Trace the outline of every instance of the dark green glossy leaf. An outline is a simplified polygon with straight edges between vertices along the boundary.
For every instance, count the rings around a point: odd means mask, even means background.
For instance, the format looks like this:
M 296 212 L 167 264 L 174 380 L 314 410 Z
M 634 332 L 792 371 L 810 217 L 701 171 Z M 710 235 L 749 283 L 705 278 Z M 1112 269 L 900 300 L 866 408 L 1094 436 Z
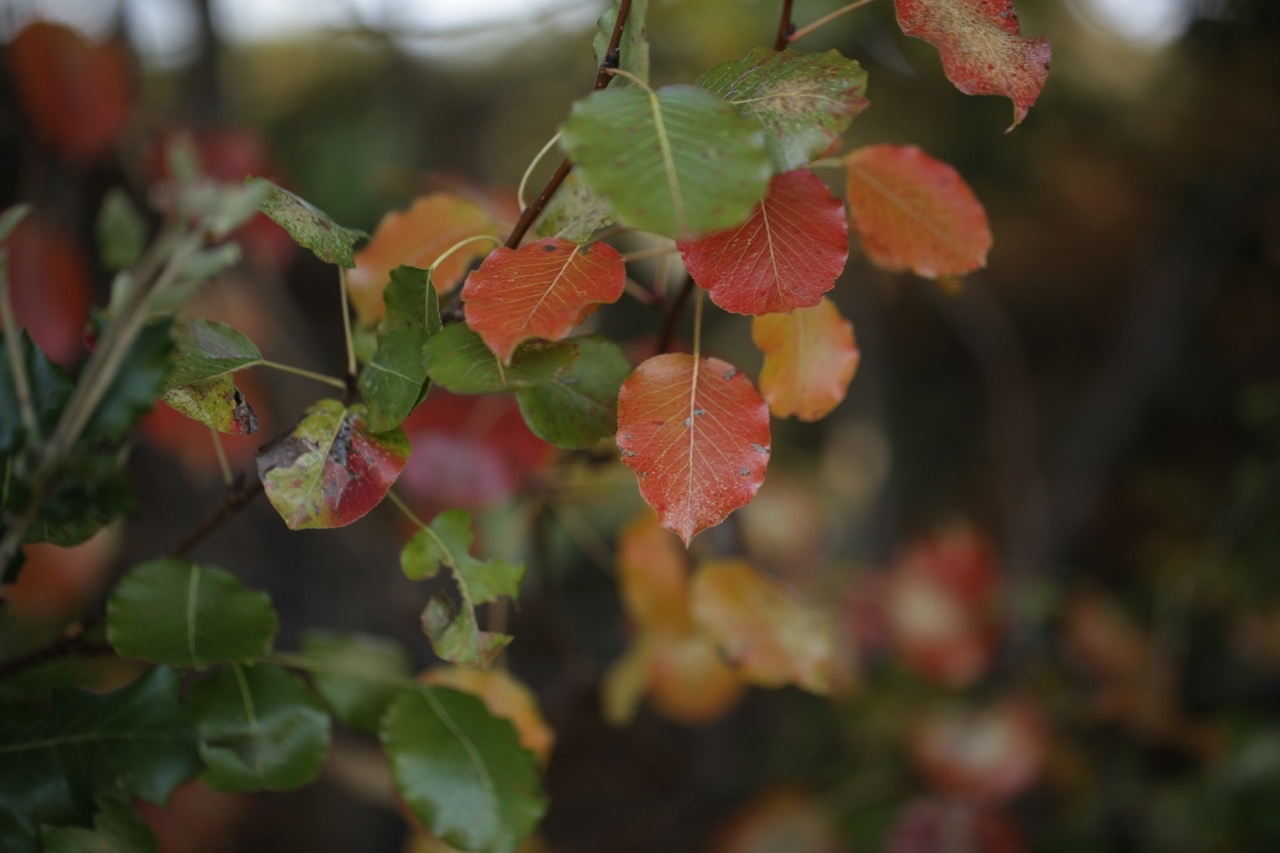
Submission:
M 150 324 L 141 331 L 85 430 L 82 444 L 120 441 L 129 436 L 140 417 L 152 409 L 163 388 L 173 346 L 169 321 Z
M 391 280 L 384 292 L 386 311 L 378 330 L 376 351 L 359 378 L 360 392 L 368 408 L 368 422 L 371 432 L 382 432 L 397 427 L 425 397 L 429 388 L 423 350 L 428 340 L 442 329 L 438 299 L 428 270 L 402 266 L 391 271 Z
M 266 593 L 246 590 L 234 576 L 221 569 L 176 559 L 162 559 L 136 566 L 116 587 L 107 604 L 108 640 L 121 656 L 181 667 L 206 667 L 215 663 L 253 660 L 269 653 L 278 627 L 278 619 Z
M 190 689 L 184 704 L 199 733 L 199 750 L 207 768 L 201 779 L 211 787 L 226 791 L 286 790 L 302 786 L 315 779 L 329 750 L 330 720 L 319 700 L 300 678 L 277 667 L 264 665 L 248 667 L 232 665 Z
M 309 632 L 302 639 L 302 653 L 310 663 L 308 667 L 314 686 L 338 718 L 352 727 L 363 731 L 376 732 L 386 707 L 399 692 L 412 684 L 409 656 L 403 647 L 389 639 L 361 634 L 333 634 L 321 632 Z
M 617 397 L 619 389 L 631 371 L 631 365 L 619 347 L 605 337 L 595 335 L 574 339 L 581 353 L 573 365 L 544 384 L 520 390 L 517 397 L 521 413 L 527 425 L 540 438 L 559 447 L 572 449 L 592 447 L 604 437 L 616 435 L 617 429 Z
M 349 269 L 355 266 L 354 243 L 369 236 L 366 232 L 337 225 L 329 216 L 304 200 L 271 182 L 259 177 L 248 177 L 245 182 L 250 186 L 261 185 L 267 188 L 258 208 L 288 232 L 295 242 L 311 251 L 320 259 Z
M 65 371 L 47 358 L 24 330 L 18 339 L 32 400 L 32 407 L 42 435 L 47 436 L 52 431 L 72 389 L 72 385 Z M 0 455 L 8 456 L 22 449 L 27 440 L 26 431 L 21 418 L 17 392 L 14 383 L 14 366 L 10 364 L 4 335 L 0 333 Z
M 398 792 L 410 811 L 436 836 L 457 848 L 484 853 L 510 853 L 536 827 L 547 807 L 535 756 L 521 747 L 514 727 L 506 720 L 493 716 L 478 697 L 441 687 L 422 687 L 402 694 L 392 703 L 383 721 L 381 736 Z
M 646 24 L 648 0 L 632 0 L 619 47 L 618 67 L 633 74 L 641 80 L 647 83 L 649 79 L 650 58 Z M 614 0 L 597 22 L 597 31 L 593 39 L 593 48 L 598 65 L 605 63 L 605 54 L 613 33 L 620 6 L 620 0 Z M 616 78 L 611 85 L 629 85 L 627 78 Z
M 103 200 L 96 223 L 96 233 L 100 258 L 105 268 L 113 271 L 129 267 L 136 263 L 141 256 L 146 244 L 147 228 L 146 222 L 126 191 L 118 186 L 108 191 Z
M 742 116 L 724 99 L 694 86 L 669 86 L 652 93 L 637 87 L 604 89 L 576 102 L 563 130 L 562 143 L 589 186 L 606 197 L 623 223 L 677 239 L 687 239 L 739 224 L 749 216 L 766 191 L 772 168 L 760 126 Z
M 98 797 L 99 810 L 94 817 L 92 828 L 77 826 L 42 826 L 40 833 L 40 847 L 47 853 L 147 853 L 156 849 L 156 839 L 148 825 L 133 809 L 128 799 L 119 791 L 107 791 Z
M 428 341 L 424 349 L 427 373 L 435 383 L 452 392 L 464 394 L 502 393 L 545 383 L 561 372 L 568 369 L 578 356 L 578 345 L 572 341 L 553 342 L 537 340 L 525 342 L 513 354 L 511 364 L 503 367 L 479 335 L 462 323 L 447 327 Z
M 261 353 L 251 340 L 226 323 L 202 319 L 183 319 L 173 325 L 174 348 L 171 367 L 165 381 L 166 390 L 227 375 L 262 362 Z

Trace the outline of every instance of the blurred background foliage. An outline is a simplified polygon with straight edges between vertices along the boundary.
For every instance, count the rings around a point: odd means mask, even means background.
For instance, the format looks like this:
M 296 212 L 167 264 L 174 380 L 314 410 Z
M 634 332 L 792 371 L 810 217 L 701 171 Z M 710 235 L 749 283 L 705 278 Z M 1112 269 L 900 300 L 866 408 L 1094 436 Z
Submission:
M 1024 34 L 1052 38 L 1054 71 L 1028 121 L 1007 136 L 1008 102 L 960 95 L 942 77 L 934 51 L 900 34 L 885 0 L 832 22 L 796 47 L 839 50 L 868 68 L 872 107 L 854 123 L 845 144 L 914 143 L 960 169 L 988 208 L 996 241 L 987 269 L 954 288 L 875 271 L 855 253 L 833 296 L 856 327 L 863 358 L 846 403 L 819 425 L 775 422 L 774 461 L 758 501 L 694 545 L 700 556 L 741 552 L 791 584 L 838 600 L 847 683 L 837 700 L 757 689 L 712 724 L 683 727 L 648 709 L 623 729 L 602 723 L 598 681 L 628 637 L 613 574 L 616 531 L 640 510 L 631 475 L 615 465 L 551 458 L 500 404 L 433 398 L 413 425 L 419 467 L 405 478 L 425 512 L 461 503 L 481 510 L 487 550 L 531 563 L 531 578 L 515 612 L 489 613 L 517 635 L 507 663 L 534 688 L 558 739 L 547 769 L 552 806 L 534 850 L 1259 851 L 1280 848 L 1280 288 L 1280 9 L 1267 0 L 1180 0 L 1112 5 L 1096 0 L 1019 0 Z M 95 256 L 92 222 L 106 189 L 121 184 L 140 200 L 160 174 L 164 139 L 190 132 L 212 175 L 270 174 L 347 225 L 372 231 L 382 215 L 429 191 L 452 191 L 510 211 L 515 183 L 595 75 L 589 40 L 601 3 L 397 3 L 266 0 L 2 0 L 0 87 L 0 202 L 32 201 L 37 214 L 8 241 L 17 312 L 56 361 L 77 363 L 88 305 L 103 303 L 109 278 Z M 290 535 L 261 501 L 200 547 L 198 556 L 270 591 L 283 616 L 283 646 L 305 625 L 395 635 L 425 667 L 431 656 L 416 624 L 426 593 L 403 579 L 396 558 L 405 530 L 381 512 L 346 530 Z M 164 551 L 217 504 L 223 488 L 207 434 L 163 409 L 149 418 L 133 466 L 137 505 L 128 522 L 72 552 L 34 547 L 21 585 L 7 594 L 20 625 L 4 633 L 5 656 L 54 635 L 127 566 Z M 236 798 L 191 785 L 150 817 L 168 850 L 398 850 L 408 841 L 373 745 L 341 733 L 321 782 L 299 792 Z M 207 290 L 192 312 L 232 322 L 274 359 L 341 373 L 341 324 L 330 274 L 263 220 L 241 232 L 247 261 Z M 649 26 L 655 83 L 681 82 L 774 38 L 779 4 L 763 0 L 653 0 Z M 288 377 L 251 375 L 245 387 L 270 436 L 289 426 L 316 390 Z M 710 350 L 757 367 L 743 319 L 710 312 Z M 626 300 L 599 322 L 643 351 L 659 320 Z M 227 440 L 233 469 L 246 470 L 260 438 Z M 803 25 L 841 4 L 797 0 L 794 19 Z M 67 26 L 24 45 L 19 35 L 36 19 Z

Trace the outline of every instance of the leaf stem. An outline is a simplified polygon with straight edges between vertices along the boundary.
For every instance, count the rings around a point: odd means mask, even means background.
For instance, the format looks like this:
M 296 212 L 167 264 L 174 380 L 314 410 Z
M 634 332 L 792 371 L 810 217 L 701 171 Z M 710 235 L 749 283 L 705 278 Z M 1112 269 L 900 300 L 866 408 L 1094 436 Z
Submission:
M 357 374 L 357 366 L 350 314 L 350 302 L 346 268 L 338 265 L 341 300 L 342 319 L 347 360 L 347 372 L 348 382 L 343 385 L 344 391 Z
M 785 50 L 794 31 L 794 26 L 792 22 L 792 14 L 793 0 L 783 0 L 782 12 L 780 18 L 778 31 L 774 46 L 774 50 L 778 52 Z
M 492 235 L 483 234 L 481 235 L 474 235 L 459 241 L 448 248 L 435 259 L 428 268 L 430 272 L 434 273 L 435 269 L 439 266 L 450 256 L 465 246 L 475 242 L 484 241 L 491 241 L 498 245 L 502 244 L 500 239 Z
M 10 298 L 10 283 L 8 273 L 8 252 L 0 249 L 0 325 L 3 325 L 6 351 L 23 426 L 27 433 L 27 443 L 38 442 L 40 438 L 28 376 L 17 323 Z
M 260 366 L 265 367 L 308 378 L 345 391 L 348 385 L 341 379 L 305 369 L 264 359 L 259 362 Z
M 522 210 L 526 208 L 525 193 L 528 181 L 537 165 L 561 138 L 561 131 L 558 132 L 542 147 L 529 164 L 522 177 L 517 192 L 518 204 Z
M 856 1 L 832 12 L 803 27 L 792 32 L 787 39 L 788 43 L 797 41 L 839 17 L 856 9 L 869 4 L 873 0 L 856 0 Z
M 678 247 L 675 244 L 634 251 L 623 255 L 624 262 L 629 263 L 640 260 L 666 256 L 678 251 Z
M 670 351 L 681 314 L 695 286 L 694 282 L 691 276 L 686 275 L 684 283 L 680 291 L 666 308 L 664 320 L 657 347 L 656 354 L 662 354 Z
M 611 75 L 623 77 L 631 81 L 643 90 L 652 96 L 654 93 L 653 89 L 636 75 L 630 72 L 620 68 L 612 68 L 607 71 Z
M 420 519 L 394 490 L 389 490 L 386 494 L 387 500 L 404 514 L 406 518 L 420 528 L 425 530 L 429 529 L 428 525 Z
M 704 293 L 701 287 L 696 289 L 694 308 L 694 319 L 693 342 L 692 353 L 695 361 L 699 359 L 701 354 L 701 341 L 703 310 L 703 297 Z
M 208 428 L 223 481 L 224 485 L 228 488 L 232 487 L 234 482 L 234 476 L 231 470 L 227 456 L 221 440 L 220 433 L 212 428 Z

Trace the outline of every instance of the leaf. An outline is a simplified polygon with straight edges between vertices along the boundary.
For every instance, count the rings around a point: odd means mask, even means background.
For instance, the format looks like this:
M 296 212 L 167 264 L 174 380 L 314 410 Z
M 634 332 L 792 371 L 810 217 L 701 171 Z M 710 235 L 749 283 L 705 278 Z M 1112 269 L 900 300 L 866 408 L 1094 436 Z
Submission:
M 530 688 L 505 669 L 481 670 L 456 667 L 438 667 L 427 672 L 423 680 L 428 684 L 450 688 L 476 696 L 482 700 L 491 714 L 509 720 L 518 732 L 521 746 L 533 753 L 545 765 L 556 737 L 540 711 L 536 697 Z
M 156 839 L 148 825 L 134 810 L 122 791 L 110 790 L 98 795 L 98 810 L 94 817 L 92 829 L 79 826 L 42 826 L 40 832 L 40 848 L 47 853 L 153 853 L 157 847 Z
M 0 213 L 0 241 L 7 240 L 13 232 L 31 212 L 32 205 L 27 202 L 10 206 Z
M 290 529 L 329 528 L 350 525 L 378 505 L 407 463 L 409 445 L 401 429 L 372 435 L 364 423 L 364 405 L 344 406 L 336 400 L 321 400 L 311 406 L 291 433 L 261 449 L 257 456 L 257 465 L 268 499 Z
M 384 314 L 383 291 L 390 279 L 391 271 L 400 266 L 430 268 L 448 250 L 466 239 L 483 235 L 498 236 L 500 227 L 482 207 L 464 198 L 443 193 L 436 193 L 417 199 L 406 211 L 390 211 L 382 219 L 369 242 L 356 256 L 356 267 L 348 276 L 349 295 L 361 326 L 370 327 Z M 448 293 L 457 285 L 474 259 L 485 257 L 492 244 L 480 240 L 464 245 L 433 269 L 433 283 L 439 294 Z
M 15 705 L 0 706 L 0 811 L 28 837 L 34 838 L 39 823 L 89 822 L 95 793 L 112 789 L 162 804 L 177 785 L 195 776 L 200 769 L 194 734 L 178 707 L 179 676 L 172 670 L 157 666 L 123 689 L 104 694 L 75 690 L 54 690 L 54 705 L 32 714 Z
M 256 412 L 229 376 L 224 376 L 168 389 L 162 396 L 163 402 L 183 415 L 222 433 L 232 435 L 247 435 L 257 431 L 260 425 Z
M 607 198 L 624 224 L 684 240 L 741 223 L 764 194 L 772 169 L 758 125 L 738 115 L 732 105 L 705 90 L 690 86 L 671 86 L 652 92 L 633 87 L 604 89 L 576 102 L 562 132 L 562 144 L 590 187 Z
M 740 701 L 744 691 L 744 683 L 738 673 L 727 664 L 711 640 L 699 633 L 678 634 L 650 634 L 646 636 L 645 662 L 649 701 L 656 712 L 668 719 L 684 725 L 704 725 L 722 718 Z
M 249 667 L 236 665 L 220 670 L 211 678 L 192 687 L 185 698 L 185 709 L 199 731 L 199 752 L 207 767 L 201 779 L 213 789 L 234 792 L 293 789 L 309 783 L 317 776 L 329 749 L 330 720 L 317 698 L 299 677 L 279 668 L 262 664 Z
M 516 598 L 525 568 L 499 559 L 481 561 L 469 554 L 472 542 L 471 521 L 468 513 L 457 509 L 439 514 L 429 526 L 418 531 L 401 551 L 401 568 L 412 581 L 434 577 L 443 565 L 451 569 L 461 602 L 456 609 L 445 592 L 439 592 L 432 596 L 422 617 L 424 628 L 436 654 L 451 663 L 473 667 L 487 667 L 513 638 L 504 634 L 480 631 L 474 611 L 476 605 L 494 601 L 503 596 Z
M 482 337 L 492 352 L 508 365 L 517 345 L 532 338 L 561 340 L 601 304 L 614 303 L 621 297 L 625 282 L 625 264 L 621 255 L 606 243 L 581 246 L 561 238 L 534 241 L 514 250 L 499 247 L 488 256 L 476 271 L 468 276 L 462 292 L 467 324 Z
M 770 450 L 769 416 L 767 407 L 744 374 L 726 362 L 713 358 L 696 359 L 687 354 L 667 354 L 654 357 L 641 364 L 623 385 L 619 395 L 617 440 L 624 463 L 638 474 L 641 496 L 657 512 L 661 525 L 679 534 L 687 545 L 697 532 L 720 523 L 732 510 L 749 502 L 763 481 Z
M 296 195 L 262 177 L 250 176 L 245 179 L 246 187 L 263 186 L 265 191 L 258 204 L 258 209 L 269 218 L 285 229 L 297 244 L 309 250 L 322 261 L 350 269 L 356 266 L 354 243 L 369 236 L 366 232 L 338 225 L 325 213 Z
M 205 668 L 215 663 L 247 662 L 269 653 L 278 627 L 278 619 L 267 594 L 248 590 L 231 574 L 221 569 L 167 557 L 142 564 L 130 571 L 114 590 L 107 604 L 107 634 L 109 642 L 120 656 L 186 668 Z
M 848 255 L 848 237 L 843 205 L 814 174 L 806 170 L 797 170 L 773 177 L 767 194 L 747 221 L 736 227 L 677 244 L 685 265 L 698 284 L 709 291 L 711 301 L 729 312 L 757 315 L 768 314 L 816 305 L 843 271 Z
M 752 340 L 765 357 L 760 377 L 760 390 L 775 417 L 795 416 L 804 421 L 816 421 L 827 415 L 844 399 L 860 358 L 851 323 L 843 318 L 832 300 L 825 298 L 812 308 L 799 308 L 788 314 L 772 314 L 754 318 L 752 324 Z
M 649 78 L 650 59 L 646 25 L 648 10 L 648 0 L 632 0 L 619 45 L 619 57 L 615 66 L 631 73 L 647 84 Z M 606 64 L 606 54 L 616 23 L 621 0 L 614 0 L 597 21 L 597 31 L 592 41 L 597 66 Z M 616 77 L 610 85 L 615 86 L 630 85 L 626 78 Z
M 410 684 L 410 662 L 406 650 L 396 642 L 385 638 L 353 633 L 337 634 L 310 630 L 302 638 L 302 654 L 311 662 L 308 668 L 314 687 L 341 721 L 361 731 L 376 732 L 387 706 L 401 690 Z
M 386 712 L 380 737 L 388 756 L 397 791 L 412 813 L 429 831 L 451 845 L 480 853 L 512 853 L 518 842 L 532 832 L 547 808 L 534 754 L 520 747 L 515 728 L 506 720 L 492 715 L 479 698 L 443 687 L 424 687 L 400 695 Z
M 578 358 L 567 368 L 557 373 L 547 382 L 518 390 L 516 395 L 522 417 L 535 435 L 558 447 L 572 449 L 588 449 L 617 431 L 617 396 L 622 383 L 632 370 L 624 352 L 614 343 L 600 334 L 572 339 L 579 351 Z
M 60 414 L 71 393 L 72 383 L 65 370 L 50 360 L 25 331 L 21 330 L 18 345 L 26 370 L 28 387 L 37 424 L 42 435 L 49 435 L 55 427 Z M 31 440 L 21 418 L 17 392 L 14 382 L 15 366 L 9 359 L 9 348 L 4 343 L 7 333 L 0 333 L 0 457 L 9 458 L 21 450 Z
M 30 217 L 17 223 L 6 241 L 10 283 L 10 300 L 18 326 L 25 328 L 39 347 L 56 363 L 69 367 L 82 360 L 85 348 L 83 334 L 94 300 L 94 281 L 89 270 L 89 261 L 79 240 L 73 233 L 35 217 Z
M 660 526 L 655 517 L 647 513 L 627 526 L 619 533 L 617 566 L 619 590 L 626 613 L 631 622 L 642 631 L 686 634 L 694 629 L 689 613 L 688 588 L 689 557 L 674 535 Z
M 95 227 L 99 248 L 99 255 L 104 267 L 113 271 L 127 268 L 137 263 L 145 248 L 147 235 L 147 223 L 124 189 L 114 186 L 105 196 L 99 211 Z
M 424 349 L 427 372 L 433 382 L 454 393 L 467 394 L 501 393 L 544 384 L 571 367 L 579 354 L 578 344 L 573 341 L 553 342 L 534 340 L 521 345 L 512 356 L 509 366 L 504 367 L 476 332 L 462 324 L 453 324 L 428 341 Z
M 82 444 L 123 441 L 131 435 L 139 418 L 152 409 L 163 388 L 173 344 L 171 337 L 170 322 L 166 320 L 145 327 L 134 342 L 85 430 Z
M 226 323 L 202 319 L 181 319 L 173 325 L 174 348 L 171 368 L 165 380 L 165 390 L 228 375 L 263 362 L 261 353 L 251 340 Z
M 830 689 L 834 622 L 831 614 L 817 607 L 803 603 L 742 560 L 713 560 L 700 566 L 691 583 L 692 612 L 695 622 L 717 645 L 726 658 L 748 682 L 767 687 L 792 684 L 813 693 L 826 694 Z
M 776 169 L 787 173 L 830 151 L 853 118 L 870 105 L 865 97 L 867 75 L 858 62 L 846 59 L 834 50 L 819 54 L 756 48 L 742 59 L 719 64 L 705 72 L 696 84 L 723 97 L 737 108 L 742 115 L 759 123 L 766 131 L 765 140 Z
M 926 278 L 961 275 L 984 267 L 992 239 L 985 211 L 963 179 L 951 166 L 932 158 L 915 146 L 876 145 L 860 148 L 843 157 L 847 170 L 847 197 L 853 222 L 871 262 L 891 272 L 909 269 Z
M 1017 13 L 1012 0 L 894 0 L 898 23 L 904 34 L 924 39 L 938 49 L 946 76 L 962 92 L 972 95 L 1001 95 L 1011 99 L 1014 107 L 1014 119 L 1008 130 L 1018 126 L 1037 99 L 1047 79 L 1051 58 L 1049 39 L 1022 37 Z
M 424 350 L 427 341 L 442 330 L 438 299 L 429 271 L 403 266 L 391 271 L 391 281 L 383 293 L 387 309 L 377 332 L 377 348 L 372 359 L 359 376 L 359 389 L 368 409 L 368 422 L 371 432 L 382 432 L 397 427 L 425 397 L 429 388 L 427 377 Z
M 544 238 L 556 237 L 579 243 L 588 242 L 597 231 L 614 223 L 613 209 L 606 198 L 590 189 L 575 171 L 570 173 L 545 208 L 535 227 L 535 233 Z

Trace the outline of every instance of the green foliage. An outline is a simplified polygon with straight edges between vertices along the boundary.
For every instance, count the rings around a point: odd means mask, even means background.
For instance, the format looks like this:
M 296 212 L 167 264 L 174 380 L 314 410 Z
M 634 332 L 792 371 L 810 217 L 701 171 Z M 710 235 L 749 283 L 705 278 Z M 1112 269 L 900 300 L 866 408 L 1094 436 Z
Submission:
M 124 189 L 116 187 L 107 192 L 99 211 L 96 227 L 100 256 L 104 267 L 110 270 L 121 270 L 132 266 L 139 261 L 144 251 L 147 237 L 147 228 L 145 220 Z
M 316 690 L 340 720 L 358 730 L 375 733 L 386 708 L 399 691 L 410 685 L 410 662 L 404 648 L 387 639 L 361 634 L 335 634 L 324 632 L 308 632 L 302 638 L 302 650 Z
M 579 355 L 578 344 L 572 341 L 553 342 L 538 340 L 526 342 L 515 351 L 510 364 L 504 367 L 476 332 L 460 323 L 448 327 L 428 341 L 424 349 L 426 369 L 433 382 L 454 393 L 467 394 L 490 394 L 507 392 L 544 384 L 571 367 Z
M 425 347 L 428 341 L 442 330 L 438 298 L 428 270 L 402 266 L 392 271 L 390 282 L 384 292 L 386 311 L 377 331 L 377 349 L 359 379 L 359 390 L 368 407 L 368 423 L 371 432 L 380 433 L 398 427 L 413 409 L 424 400 L 429 389 L 426 365 Z
M 253 177 L 247 179 L 247 186 L 260 188 L 263 194 L 257 205 L 262 212 L 287 231 L 297 244 L 313 252 L 320 260 L 347 268 L 354 268 L 354 243 L 369 235 L 362 231 L 337 225 L 327 214 L 290 192 L 263 178 Z
M 598 334 L 574 339 L 580 353 L 570 366 L 554 374 L 549 381 L 519 390 L 516 395 L 522 415 L 530 429 L 540 438 L 559 447 L 570 449 L 589 448 L 617 431 L 617 392 L 632 369 L 625 355 L 615 343 Z
M 76 826 L 42 826 L 40 832 L 41 847 L 48 853 L 149 853 L 156 849 L 155 839 L 149 827 L 133 809 L 122 791 L 112 789 L 97 796 L 98 811 L 94 817 L 92 828 Z

